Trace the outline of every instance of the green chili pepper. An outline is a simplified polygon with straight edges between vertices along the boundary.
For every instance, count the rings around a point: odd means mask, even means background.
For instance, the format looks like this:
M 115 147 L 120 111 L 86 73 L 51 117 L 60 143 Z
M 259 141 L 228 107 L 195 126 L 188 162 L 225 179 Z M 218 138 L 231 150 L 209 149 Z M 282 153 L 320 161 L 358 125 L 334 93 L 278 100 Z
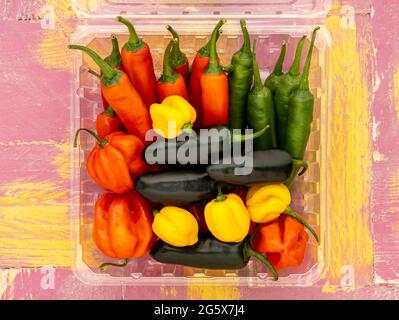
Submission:
M 229 115 L 230 127 L 233 129 L 245 129 L 246 125 L 246 109 L 247 99 L 252 83 L 253 68 L 252 65 L 252 56 L 250 43 L 250 39 L 245 20 L 241 19 L 240 23 L 243 35 L 244 42 L 240 50 L 235 53 L 232 58 L 231 65 L 224 68 L 229 70 Z
M 280 148 L 284 144 L 286 131 L 286 126 L 288 114 L 288 106 L 290 97 L 293 91 L 294 91 L 298 88 L 300 80 L 300 63 L 302 52 L 303 47 L 306 37 L 305 35 L 299 42 L 296 51 L 294 60 L 292 65 L 288 73 L 283 76 L 279 85 L 276 92 L 275 99 L 276 120 L 277 138 L 278 145 Z
M 313 117 L 314 98 L 309 88 L 309 75 L 313 51 L 317 32 L 321 28 L 317 27 L 313 32 L 310 48 L 307 57 L 303 73 L 300 82 L 298 90 L 291 96 L 289 103 L 289 110 L 287 122 L 287 127 L 285 144 L 283 146 L 286 151 L 290 153 L 292 157 L 296 160 L 294 163 L 294 169 L 290 177 L 286 183 L 289 188 L 291 188 L 295 178 L 302 166 L 306 169 L 306 164 L 303 160 L 311 129 L 311 125 Z
M 254 141 L 254 150 L 265 150 L 275 148 L 277 147 L 275 128 L 275 113 L 273 99 L 271 91 L 267 87 L 263 85 L 261 78 L 258 64 L 256 60 L 256 39 L 253 45 L 253 62 L 254 86 L 248 96 L 247 116 L 248 126 L 255 131 L 257 131 L 265 126 L 269 125 L 270 129 L 264 133 L 261 137 Z
M 265 82 L 265 86 L 269 88 L 273 95 L 273 97 L 276 93 L 276 91 L 282 80 L 284 76 L 283 70 L 283 63 L 285 58 L 286 52 L 286 43 L 284 42 L 281 49 L 280 55 L 277 61 L 274 69 L 272 73 L 266 78 Z

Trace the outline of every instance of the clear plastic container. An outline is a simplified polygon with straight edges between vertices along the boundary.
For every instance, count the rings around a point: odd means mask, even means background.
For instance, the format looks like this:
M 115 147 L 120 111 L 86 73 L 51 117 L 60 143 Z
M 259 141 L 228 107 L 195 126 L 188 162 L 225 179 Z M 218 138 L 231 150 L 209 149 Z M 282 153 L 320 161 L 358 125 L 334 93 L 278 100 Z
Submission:
M 232 55 L 243 44 L 238 19 L 245 18 L 252 39 L 257 38 L 257 54 L 263 78 L 271 71 L 279 54 L 282 41 L 287 41 L 288 47 L 285 70 L 291 65 L 296 45 L 302 35 L 310 35 L 315 26 L 321 26 L 316 43 L 311 70 L 310 85 L 315 98 L 314 121 L 306 155 L 310 167 L 303 179 L 298 180 L 294 192 L 293 208 L 304 216 L 320 235 L 321 241 L 320 245 L 310 236 L 305 260 L 301 266 L 283 271 L 278 282 L 273 281 L 262 264 L 252 259 L 245 269 L 233 271 L 198 269 L 174 265 L 163 265 L 148 257 L 132 260 L 126 268 L 109 268 L 102 274 L 98 269 L 99 264 L 110 259 L 102 254 L 95 246 L 92 240 L 93 208 L 96 200 L 104 191 L 97 187 L 88 175 L 85 165 L 85 161 L 94 144 L 92 139 L 86 135 L 81 135 L 79 148 L 72 150 L 73 161 L 72 190 L 72 220 L 75 243 L 75 272 L 83 282 L 93 285 L 185 285 L 189 283 L 198 283 L 202 285 L 222 285 L 226 284 L 260 286 L 309 286 L 317 282 L 325 270 L 325 260 L 329 253 L 329 213 L 326 200 L 328 175 L 325 170 L 327 134 L 326 119 L 330 101 L 331 86 L 328 55 L 331 42 L 327 29 L 322 26 L 330 6 L 330 1 L 314 0 L 250 0 L 245 2 L 235 1 L 203 1 L 190 3 L 184 0 L 143 2 L 132 0 L 75 0 L 74 7 L 83 24 L 78 27 L 72 43 L 87 45 L 104 56 L 108 55 L 111 49 L 110 35 L 114 33 L 118 36 L 121 46 L 127 39 L 127 29 L 115 20 L 116 15 L 122 14 L 134 22 L 137 32 L 150 45 L 157 74 L 161 72 L 163 51 L 171 37 L 165 28 L 165 24 L 172 24 L 181 36 L 181 46 L 191 62 L 197 50 L 205 44 L 213 27 L 222 16 L 229 20 L 223 28 L 223 34 L 218 43 L 218 50 L 222 63 L 229 63 Z M 71 135 L 80 127 L 95 128 L 95 117 L 102 110 L 99 82 L 87 72 L 88 67 L 98 70 L 90 58 L 77 51 L 74 55 L 74 81 L 72 94 Z M 303 51 L 308 50 L 309 40 Z

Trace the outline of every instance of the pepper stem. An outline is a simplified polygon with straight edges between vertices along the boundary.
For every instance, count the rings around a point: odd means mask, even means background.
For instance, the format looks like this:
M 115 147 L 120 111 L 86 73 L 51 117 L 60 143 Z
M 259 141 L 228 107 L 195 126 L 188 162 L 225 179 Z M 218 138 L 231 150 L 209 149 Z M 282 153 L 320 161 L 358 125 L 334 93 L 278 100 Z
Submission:
M 226 19 L 221 19 L 216 26 L 212 34 L 211 41 L 210 50 L 209 67 L 206 73 L 213 73 L 218 74 L 222 72 L 218 64 L 218 59 L 216 45 L 218 32 L 221 27 L 226 23 Z
M 155 218 L 155 215 L 159 214 L 161 212 L 157 209 L 153 209 L 152 212 L 152 213 Z
M 302 224 L 306 228 L 307 228 L 314 237 L 319 244 L 319 238 L 317 234 L 313 228 L 299 215 L 295 212 L 289 207 L 285 210 L 284 214 L 289 216 L 293 218 Z
M 320 29 L 320 27 L 318 27 L 314 29 L 309 50 L 305 64 L 302 76 L 300 82 L 300 86 L 298 87 L 302 90 L 309 90 L 309 77 L 311 62 L 317 33 Z
M 307 162 L 303 160 L 299 160 L 293 159 L 293 169 L 291 174 L 289 178 L 285 183 L 287 187 L 291 190 L 294 182 L 296 178 L 298 175 L 301 176 L 307 171 L 308 167 L 308 166 Z
M 181 51 L 180 46 L 180 38 L 177 32 L 174 30 L 172 26 L 168 25 L 167 24 L 166 28 L 172 35 L 175 40 L 176 40 L 172 48 L 171 55 L 171 60 L 173 67 L 177 67 L 181 66 L 185 64 L 187 59 L 185 54 Z
M 97 78 L 101 80 L 101 75 L 95 71 L 91 69 L 88 69 L 88 73 L 91 74 Z
M 280 55 L 276 63 L 273 73 L 278 76 L 282 75 L 283 74 L 282 69 L 283 71 L 283 65 L 286 53 L 286 44 L 284 40 L 281 50 Z
M 100 271 L 103 272 L 107 266 L 123 267 L 127 266 L 129 262 L 129 259 L 125 259 L 123 263 L 119 264 L 115 263 L 104 263 L 99 266 Z
M 246 24 L 246 22 L 244 19 L 240 19 L 240 24 L 243 35 L 244 42 L 242 47 L 242 51 L 245 53 L 251 54 L 251 51 L 250 38 Z
M 198 54 L 202 57 L 209 57 L 210 55 L 210 49 L 212 38 L 211 36 L 210 38 L 206 44 L 200 49 L 198 50 Z M 222 33 L 222 30 L 219 30 L 217 34 L 217 40 L 216 40 L 217 42 Z M 216 25 L 215 28 L 217 27 Z
M 117 37 L 113 34 L 112 36 L 111 34 L 112 44 L 112 52 L 110 56 L 105 59 L 105 63 L 106 62 L 113 68 L 117 68 L 121 66 L 122 62 L 122 60 L 120 52 L 119 45 Z
M 177 79 L 178 75 L 173 69 L 171 65 L 171 51 L 176 41 L 175 39 L 171 39 L 165 51 L 163 61 L 163 73 L 160 79 L 160 81 L 164 83 L 166 82 L 170 83 L 174 83 Z
M 290 74 L 294 76 L 296 76 L 300 74 L 300 62 L 303 48 L 306 37 L 307 36 L 303 36 L 299 42 L 297 46 L 295 55 L 293 63 L 289 71 Z
M 260 89 L 264 86 L 263 85 L 260 74 L 259 66 L 257 62 L 256 55 L 256 47 L 257 43 L 254 39 L 253 46 L 252 56 L 253 64 L 254 81 L 254 85 L 255 89 Z
M 100 57 L 97 53 L 90 49 L 84 46 L 76 45 L 69 45 L 68 47 L 69 49 L 73 49 L 80 50 L 86 53 L 90 56 L 103 72 L 105 78 L 110 79 L 111 79 L 117 75 L 117 71 L 115 70 Z
M 107 115 L 113 117 L 117 116 L 116 112 L 115 112 L 111 106 L 110 106 L 101 114 Z
M 266 257 L 252 249 L 250 244 L 247 241 L 244 247 L 244 256 L 249 258 L 250 257 L 254 257 L 265 265 L 270 272 L 272 273 L 274 282 L 275 281 L 277 281 L 279 276 L 277 271 L 273 266 L 267 259 Z
M 74 142 L 74 148 L 76 148 L 77 147 L 78 137 L 80 133 L 80 132 L 84 131 L 88 133 L 94 137 L 98 142 L 100 147 L 103 148 L 108 142 L 108 141 L 99 137 L 94 131 L 85 128 L 81 128 L 79 129 L 78 129 L 75 135 Z
M 258 131 L 254 133 L 244 135 L 246 134 L 240 134 L 232 135 L 232 141 L 235 142 L 244 142 L 248 140 L 254 140 L 264 135 L 264 134 L 270 127 L 270 125 L 266 125 L 265 127 Z
M 220 202 L 225 201 L 227 197 L 226 195 L 222 193 L 222 188 L 219 184 L 218 189 L 218 194 L 215 200 L 216 202 Z
M 192 130 L 193 124 L 189 122 L 187 123 L 185 123 L 182 128 L 182 131 L 187 132 L 185 133 L 191 134 L 192 132 Z
M 128 43 L 132 44 L 134 46 L 139 46 L 142 44 L 142 40 L 139 38 L 133 25 L 130 21 L 126 19 L 121 16 L 119 16 L 118 15 L 117 20 L 123 24 L 128 28 L 129 32 L 129 38 Z

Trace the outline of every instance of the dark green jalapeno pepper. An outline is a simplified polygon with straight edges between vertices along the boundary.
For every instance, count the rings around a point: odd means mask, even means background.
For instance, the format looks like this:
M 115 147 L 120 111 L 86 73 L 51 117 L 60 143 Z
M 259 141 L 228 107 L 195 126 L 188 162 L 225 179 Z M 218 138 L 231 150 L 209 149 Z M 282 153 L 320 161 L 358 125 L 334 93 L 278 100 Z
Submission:
M 229 124 L 231 129 L 245 129 L 246 125 L 246 111 L 247 99 L 252 83 L 253 68 L 252 61 L 252 57 L 249 33 L 246 26 L 245 20 L 241 19 L 240 23 L 243 35 L 244 42 L 240 50 L 235 53 L 232 58 L 231 64 L 228 68 L 229 74 Z
M 283 65 L 286 53 L 286 43 L 284 42 L 281 49 L 280 55 L 277 61 L 274 69 L 272 73 L 266 78 L 265 83 L 264 85 L 269 88 L 273 95 L 274 96 L 279 85 L 284 76 L 283 69 Z
M 314 46 L 317 33 L 320 28 L 317 28 L 313 31 L 311 43 L 307 57 L 303 73 L 301 77 L 298 90 L 294 92 L 289 101 L 289 109 L 287 121 L 286 139 L 283 147 L 295 160 L 294 165 L 294 169 L 290 178 L 286 184 L 290 189 L 301 167 L 306 168 L 306 164 L 303 160 L 307 144 L 309 139 L 313 118 L 314 98 L 309 88 L 309 74 Z
M 277 143 L 280 148 L 283 145 L 285 140 L 287 119 L 288 116 L 289 100 L 292 93 L 294 91 L 298 88 L 300 80 L 300 63 L 302 52 L 303 47 L 306 37 L 305 35 L 299 42 L 296 51 L 294 60 L 292 65 L 288 73 L 283 76 L 279 85 L 277 89 L 274 102 L 275 102 L 276 119 Z
M 275 148 L 277 147 L 275 128 L 275 112 L 273 99 L 271 91 L 267 87 L 263 85 L 261 78 L 258 64 L 256 60 L 256 39 L 253 46 L 253 61 L 254 81 L 254 85 L 248 96 L 247 117 L 248 127 L 256 131 L 268 125 L 271 127 L 260 137 L 254 141 L 254 150 L 265 150 Z
M 209 233 L 199 233 L 199 240 L 195 245 L 187 247 L 174 247 L 160 240 L 157 241 L 152 248 L 150 254 L 152 258 L 161 263 L 182 265 L 197 268 L 224 270 L 237 270 L 246 267 L 251 257 L 254 257 L 263 263 L 272 274 L 274 280 L 278 280 L 278 273 L 265 256 L 253 250 L 251 247 L 249 238 L 238 243 L 228 243 L 222 242 L 216 239 Z

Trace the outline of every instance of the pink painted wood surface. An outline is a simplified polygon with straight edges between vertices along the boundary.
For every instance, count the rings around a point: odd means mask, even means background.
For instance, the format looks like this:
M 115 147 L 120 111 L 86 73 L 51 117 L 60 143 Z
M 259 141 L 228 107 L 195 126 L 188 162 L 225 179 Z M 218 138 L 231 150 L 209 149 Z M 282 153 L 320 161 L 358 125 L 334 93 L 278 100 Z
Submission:
M 60 178 L 60 183 L 65 186 L 69 183 L 61 179 L 52 160 L 58 151 L 56 145 L 64 143 L 69 139 L 70 71 L 49 67 L 42 63 L 36 49 L 36 44 L 42 40 L 44 32 L 37 21 L 17 21 L 17 16 L 21 17 L 21 13 L 18 9 L 18 3 L 26 5 L 24 0 L 15 1 L 13 9 L 6 8 L 6 1 L 0 1 L 0 51 L 2 55 L 0 62 L 0 91 L 2 98 L 0 106 L 1 121 L 0 132 L 0 185 L 4 186 L 18 179 L 29 181 L 56 180 Z M 399 18 L 399 2 L 374 0 L 372 23 L 374 45 L 376 49 L 377 75 L 380 80 L 377 84 L 372 110 L 375 126 L 372 205 L 374 212 L 373 231 L 374 241 L 376 282 L 389 281 L 399 278 L 399 195 L 399 176 L 398 172 L 399 156 L 399 132 L 398 107 L 395 103 L 393 82 L 395 74 L 399 69 L 399 37 L 395 31 Z M 92 287 L 81 283 L 69 269 L 59 268 L 55 270 L 54 288 L 46 288 L 45 275 L 40 268 L 0 269 L 0 289 L 2 283 L 7 285 L 5 291 L 0 293 L 1 299 L 177 299 L 209 297 L 217 298 L 217 293 L 206 295 L 203 288 L 165 287 Z M 243 287 L 231 298 L 257 299 L 399 299 L 399 286 L 384 284 L 348 291 L 327 292 L 328 288 L 317 286 L 310 288 L 251 288 Z M 44 1 L 32 2 L 42 5 Z

